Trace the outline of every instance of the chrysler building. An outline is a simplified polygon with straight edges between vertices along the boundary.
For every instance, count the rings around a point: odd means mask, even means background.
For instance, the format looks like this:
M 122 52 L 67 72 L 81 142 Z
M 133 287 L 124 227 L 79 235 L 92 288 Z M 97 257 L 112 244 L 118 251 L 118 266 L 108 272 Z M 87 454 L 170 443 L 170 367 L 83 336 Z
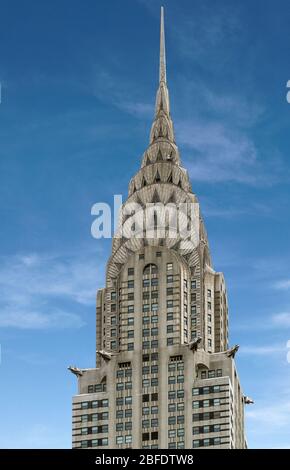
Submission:
M 189 229 L 187 237 L 172 231 L 168 217 L 163 234 L 156 232 L 154 216 L 153 234 L 146 231 L 140 222 L 145 207 L 187 204 L 198 206 L 197 197 L 192 190 L 187 171 L 182 167 L 178 148 L 175 139 L 167 85 L 163 7 L 161 13 L 159 79 L 154 116 L 148 148 L 144 152 L 140 168 L 129 184 L 128 197 L 123 207 L 139 207 L 140 211 L 121 210 L 118 229 L 113 238 L 111 254 L 107 264 L 105 286 L 97 292 L 96 325 L 96 367 L 91 369 L 69 368 L 78 378 L 78 392 L 73 398 L 73 425 L 72 448 L 124 449 L 128 448 L 151 449 L 232 448 L 245 448 L 244 421 L 244 405 L 252 401 L 242 393 L 234 359 L 239 345 L 231 347 L 228 343 L 228 311 L 226 285 L 223 273 L 214 271 L 207 235 L 201 214 L 198 215 L 198 223 L 189 217 L 186 223 Z M 198 230 L 198 242 L 193 243 L 191 233 L 197 226 Z

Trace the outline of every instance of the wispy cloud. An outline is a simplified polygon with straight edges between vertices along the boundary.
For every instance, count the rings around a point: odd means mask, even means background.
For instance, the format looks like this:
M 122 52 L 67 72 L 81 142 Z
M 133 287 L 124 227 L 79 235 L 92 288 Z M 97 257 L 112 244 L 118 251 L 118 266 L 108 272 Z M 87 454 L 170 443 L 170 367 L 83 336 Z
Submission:
M 273 324 L 277 326 L 278 327 L 290 327 L 290 312 L 283 312 L 281 313 L 280 313 L 273 315 L 272 320 Z
M 110 104 L 125 112 L 141 118 L 153 117 L 153 113 L 154 107 L 153 102 L 145 102 L 139 97 L 140 90 L 137 89 L 137 84 L 134 85 L 130 84 L 127 77 L 123 82 L 119 76 L 117 81 L 112 72 L 106 69 L 98 69 L 94 76 L 94 95 L 100 100 Z
M 251 355 L 255 355 L 262 356 L 275 354 L 284 352 L 286 355 L 286 345 L 268 345 L 264 346 L 243 346 L 241 347 L 239 352 L 242 354 Z
M 77 328 L 83 325 L 84 321 L 78 313 L 77 306 L 94 306 L 98 281 L 96 264 L 90 256 L 62 256 L 46 254 L 33 254 L 18 255 L 10 257 L 2 257 L 0 271 L 0 287 L 1 291 L 0 306 L 0 327 L 10 327 L 26 329 L 65 328 Z
M 278 281 L 274 284 L 274 288 L 278 289 L 279 290 L 289 290 L 290 288 L 290 279 L 287 279 Z

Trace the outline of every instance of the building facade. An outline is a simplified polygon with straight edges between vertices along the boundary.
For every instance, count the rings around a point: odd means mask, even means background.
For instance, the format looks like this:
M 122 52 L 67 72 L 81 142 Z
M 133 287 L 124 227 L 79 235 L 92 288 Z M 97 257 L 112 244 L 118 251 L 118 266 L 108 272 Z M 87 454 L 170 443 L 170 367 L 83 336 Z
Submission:
M 215 271 L 212 264 L 207 236 L 202 217 L 198 214 L 198 243 L 192 243 L 193 219 L 188 218 L 186 224 L 189 231 L 187 236 L 172 231 L 170 215 L 166 218 L 164 233 L 157 232 L 155 216 L 149 231 L 145 232 L 142 223 L 142 209 L 149 204 L 158 205 L 198 204 L 197 197 L 192 191 L 187 171 L 182 167 L 171 120 L 166 74 L 163 8 L 161 14 L 159 87 L 157 92 L 155 115 L 150 135 L 150 143 L 143 156 L 141 168 L 129 183 L 129 195 L 121 214 L 119 228 L 113 239 L 111 256 L 107 264 L 106 287 L 97 293 L 96 332 L 97 343 L 96 369 L 69 368 L 78 376 L 78 394 L 73 397 L 73 448 L 161 448 L 165 449 L 184 448 L 245 448 L 244 423 L 244 410 L 245 398 L 242 393 L 233 358 L 238 347 L 228 348 L 228 312 L 226 286 L 223 274 Z M 130 210 L 134 205 L 141 210 Z

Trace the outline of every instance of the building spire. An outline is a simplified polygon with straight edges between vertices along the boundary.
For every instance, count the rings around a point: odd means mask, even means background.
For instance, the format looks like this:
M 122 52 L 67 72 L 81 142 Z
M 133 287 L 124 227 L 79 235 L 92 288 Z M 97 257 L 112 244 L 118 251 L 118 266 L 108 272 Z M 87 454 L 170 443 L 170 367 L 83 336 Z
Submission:
M 166 57 L 165 42 L 164 21 L 164 8 L 165 7 L 161 6 L 161 13 L 160 34 L 160 59 L 159 78 L 159 82 L 163 82 L 162 81 L 166 83 Z
M 175 142 L 173 124 L 171 120 L 170 113 L 169 93 L 168 92 L 166 80 L 166 67 L 165 44 L 164 17 L 164 8 L 161 7 L 160 36 L 160 51 L 159 74 L 159 84 L 157 92 L 155 108 L 155 118 L 151 129 L 150 140 L 150 145 L 158 139 L 165 139 L 171 142 Z

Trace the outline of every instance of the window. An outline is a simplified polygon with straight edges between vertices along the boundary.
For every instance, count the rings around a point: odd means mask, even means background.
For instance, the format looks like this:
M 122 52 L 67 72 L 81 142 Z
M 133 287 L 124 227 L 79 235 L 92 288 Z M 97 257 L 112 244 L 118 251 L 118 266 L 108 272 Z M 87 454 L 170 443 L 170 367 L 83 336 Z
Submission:
M 111 325 L 116 325 L 117 322 L 116 319 L 117 321 L 116 317 L 117 316 L 112 316 L 111 319 Z
M 191 283 L 191 289 L 196 289 L 196 280 L 192 280 Z
M 116 374 L 117 378 L 119 378 L 124 377 L 124 370 L 118 370 Z
M 114 328 L 113 330 L 112 328 L 110 332 L 111 336 L 111 337 L 115 337 L 116 335 L 116 329 Z
M 167 271 L 172 271 L 173 269 L 173 263 L 167 263 Z
M 207 425 L 203 427 L 203 433 L 209 433 L 210 431 L 210 426 Z
M 195 395 L 199 395 L 199 388 L 194 388 L 193 387 L 192 392 L 193 397 Z
M 154 427 L 158 427 L 158 420 L 159 419 L 155 418 L 151 420 L 151 426 Z
M 156 257 L 161 257 L 162 253 L 160 252 L 156 252 Z
M 116 413 L 116 418 L 119 419 L 123 418 L 123 410 L 117 410 Z
M 150 308 L 149 304 L 143 304 L 142 310 L 144 311 L 142 312 L 149 312 Z
M 125 404 L 127 405 L 128 404 L 132 404 L 132 396 L 128 396 L 126 397 L 125 398 Z
M 111 349 L 116 349 L 117 347 L 117 342 L 115 341 L 111 341 Z
M 142 359 L 143 362 L 148 362 L 150 358 L 149 354 L 143 354 Z
M 184 398 L 184 390 L 177 390 L 177 398 Z
M 151 348 L 154 348 L 152 349 L 157 348 L 158 348 L 158 340 L 152 340 L 151 343 Z
M 168 436 L 169 438 L 173 438 L 176 437 L 176 430 L 174 429 L 170 430 L 168 430 Z
M 130 276 L 134 275 L 134 268 L 128 268 L 128 276 Z
M 220 385 L 217 385 L 213 386 L 213 392 L 215 393 L 220 392 Z
M 168 412 L 175 412 L 176 410 L 176 405 L 175 403 L 171 403 L 169 404 L 168 405 Z
M 212 345 L 212 340 L 210 339 L 208 339 L 208 347 L 211 347 Z
M 125 430 L 132 430 L 132 422 L 130 421 L 128 422 L 126 422 L 125 425 Z
M 158 284 L 158 278 L 152 278 L 151 281 L 151 286 L 157 286 Z
M 221 399 L 217 398 L 213 400 L 213 406 L 219 406 L 220 404 L 220 400 Z
M 193 318 L 192 317 L 191 322 L 192 327 L 196 327 L 197 320 L 195 319 L 197 318 Z
M 208 334 L 211 335 L 212 333 L 212 329 L 209 325 L 208 327 Z
M 192 408 L 194 409 L 199 408 L 199 403 L 201 402 L 197 401 L 193 401 L 192 404 Z
M 209 407 L 210 405 L 210 400 L 203 400 L 202 404 L 203 402 L 203 407 Z
M 153 361 L 157 361 L 158 359 L 158 353 L 154 352 L 156 353 L 152 353 L 151 356 L 151 360 Z
M 132 382 L 125 382 L 125 389 L 126 389 L 129 390 L 127 389 L 132 389 Z
M 111 304 L 111 312 L 116 312 L 116 304 Z
M 143 341 L 142 346 L 143 349 L 149 349 L 150 347 L 150 342 L 148 341 Z
M 143 387 L 147 387 L 151 384 L 150 383 L 149 379 L 143 379 L 142 381 L 142 385 Z
M 213 444 L 216 445 L 220 445 L 221 444 L 221 440 L 220 437 L 215 437 L 213 440 Z
M 167 308 L 169 308 L 173 307 L 173 300 L 167 300 Z
M 222 369 L 217 369 L 216 374 L 217 377 L 222 377 Z
M 150 334 L 150 329 L 148 328 L 144 328 L 142 333 L 143 337 L 148 337 Z
M 130 300 L 134 300 L 134 292 L 129 292 L 127 297 L 129 301 Z
M 152 303 L 151 305 L 151 309 L 153 312 L 158 310 L 158 303 Z
M 151 381 L 151 386 L 158 386 L 158 378 L 152 378 Z
M 158 414 L 158 406 L 152 406 L 151 409 L 151 414 Z
M 201 371 L 201 378 L 204 379 L 206 378 L 206 371 Z
M 116 406 L 122 406 L 123 404 L 123 397 L 120 397 L 116 398 Z
M 167 333 L 173 333 L 173 325 L 167 325 Z
M 167 275 L 167 283 L 172 283 L 173 281 L 173 275 Z
M 148 441 L 150 439 L 149 434 L 150 433 L 142 433 L 142 440 L 144 441 Z
M 208 373 L 208 378 L 214 378 L 215 376 L 215 370 L 209 370 Z
M 134 311 L 134 305 L 128 305 L 128 313 L 133 313 Z
M 151 317 L 151 322 L 154 323 L 158 323 L 158 317 L 159 316 L 155 315 Z
M 184 436 L 185 435 L 185 431 L 184 428 L 181 428 L 177 430 L 177 436 L 180 437 Z
M 170 287 L 166 289 L 167 296 L 168 295 L 173 295 L 173 287 Z
M 158 373 L 158 365 L 152 365 L 151 368 L 151 373 L 155 374 Z
M 111 292 L 111 300 L 116 300 L 116 292 Z
M 184 415 L 179 415 L 181 416 L 177 416 L 177 423 L 179 424 L 183 424 L 184 422 Z
M 183 411 L 184 409 L 184 402 L 179 402 L 181 403 L 177 403 L 177 410 L 179 411 Z
M 195 448 L 199 447 L 199 440 L 193 440 L 193 448 Z
M 144 316 L 143 319 L 143 324 L 147 324 L 150 323 L 150 317 L 148 316 Z
M 211 302 L 207 302 L 208 310 L 211 310 Z
M 207 297 L 210 298 L 211 298 L 211 289 L 207 289 Z
M 168 399 L 175 399 L 176 396 L 176 392 L 174 391 L 169 391 L 168 394 Z
M 126 409 L 125 412 L 125 417 L 132 417 L 132 409 Z
M 123 436 L 117 436 L 116 439 L 116 444 L 119 445 L 123 443 Z
M 177 378 L 177 383 L 184 383 L 184 375 L 178 375 Z
M 151 439 L 153 440 L 157 440 L 158 438 L 158 432 L 154 431 L 156 432 L 151 432 Z
M 142 398 L 143 404 L 145 402 L 149 402 L 149 394 L 143 394 Z
M 208 314 L 208 322 L 211 323 L 212 319 L 212 318 L 211 314 Z
M 118 432 L 123 431 L 123 423 L 117 423 L 116 426 L 116 431 Z
M 148 407 L 143 407 L 142 410 L 142 414 L 145 415 L 149 415 L 150 411 L 150 408 Z
M 193 433 L 194 435 L 199 434 L 199 427 L 193 427 Z
M 151 335 L 153 336 L 157 336 L 158 334 L 158 329 L 156 326 L 155 328 L 151 328 Z
M 134 350 L 134 343 L 128 343 L 127 348 L 128 351 L 130 351 Z
M 168 425 L 175 425 L 176 423 L 176 418 L 175 416 L 171 416 L 169 417 L 168 418 Z
M 133 338 L 134 336 L 134 330 L 128 330 L 127 335 L 128 338 Z
M 213 427 L 213 432 L 220 432 L 221 428 L 220 430 L 220 424 L 215 424 Z
M 150 420 L 148 419 L 144 419 L 146 420 L 142 420 L 142 426 L 143 430 L 144 428 L 148 428 L 150 425 Z
M 143 366 L 142 370 L 142 374 L 145 375 L 150 373 L 150 369 L 149 366 Z
M 159 291 L 155 290 L 151 292 L 151 298 L 153 299 L 157 299 L 158 297 L 158 292 Z
M 168 345 L 173 345 L 174 343 L 174 339 L 172 338 L 167 338 L 167 345 L 170 346 Z
M 154 401 L 158 401 L 158 393 L 155 392 L 151 394 L 151 400 Z
M 129 317 L 127 321 L 127 325 L 130 326 L 134 325 L 134 318 L 133 317 Z
M 145 259 L 144 258 L 144 254 L 139 254 L 139 260 Z
M 196 314 L 196 305 L 192 305 L 191 308 L 191 314 L 194 314 L 192 315 Z
M 203 390 L 203 394 L 209 394 L 210 392 L 210 391 L 209 387 L 203 387 L 202 392 Z
M 204 439 L 203 442 L 204 447 L 205 446 L 209 446 L 210 444 L 210 439 Z

